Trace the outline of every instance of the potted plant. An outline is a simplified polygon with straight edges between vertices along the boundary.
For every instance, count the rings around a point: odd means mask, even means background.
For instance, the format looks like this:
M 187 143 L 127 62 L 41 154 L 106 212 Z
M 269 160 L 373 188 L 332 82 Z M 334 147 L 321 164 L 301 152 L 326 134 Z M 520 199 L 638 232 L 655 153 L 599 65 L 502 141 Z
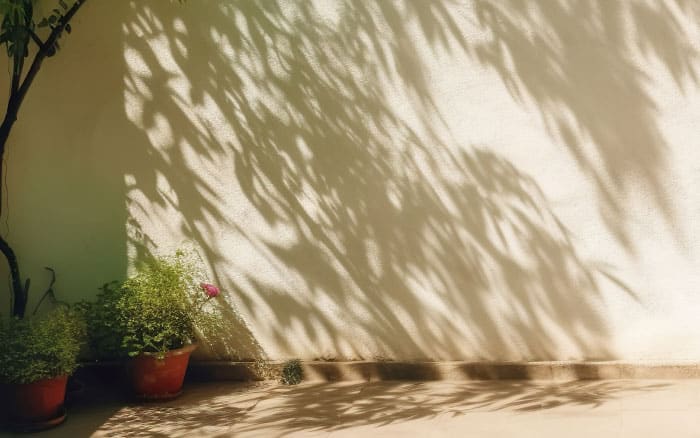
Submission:
M 140 399 L 170 399 L 180 395 L 191 352 L 198 346 L 195 342 L 197 330 L 205 330 L 216 322 L 215 312 L 206 308 L 208 302 L 221 293 L 216 286 L 198 281 L 200 275 L 190 255 L 179 250 L 173 256 L 155 258 L 139 267 L 136 274 L 122 283 L 112 283 L 104 286 L 88 318 L 88 326 L 91 333 L 91 344 L 100 356 L 126 356 L 130 357 L 128 369 L 134 392 Z
M 65 418 L 64 402 L 65 398 L 67 378 L 78 367 L 78 356 L 85 339 L 85 324 L 81 314 L 66 305 L 61 305 L 40 316 L 22 319 L 13 318 L 8 321 L 0 321 L 0 379 L 3 389 L 6 415 L 13 428 L 24 431 L 42 430 L 62 423 Z

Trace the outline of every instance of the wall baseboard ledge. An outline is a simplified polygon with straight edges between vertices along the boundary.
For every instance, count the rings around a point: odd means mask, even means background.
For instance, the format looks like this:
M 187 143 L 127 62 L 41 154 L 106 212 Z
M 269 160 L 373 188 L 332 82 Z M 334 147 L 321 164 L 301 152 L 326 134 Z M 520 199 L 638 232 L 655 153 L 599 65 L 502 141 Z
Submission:
M 304 381 L 315 382 L 360 381 L 389 381 L 393 380 L 414 381 L 473 381 L 496 380 L 543 380 L 560 381 L 583 380 L 633 379 L 700 379 L 700 362 L 690 361 L 584 361 L 488 362 L 444 361 L 439 362 L 417 361 L 354 361 L 346 362 L 324 361 L 303 361 Z M 200 361 L 193 361 L 188 372 L 188 379 L 200 381 L 215 381 L 230 380 L 234 381 L 277 380 L 284 362 L 268 362 L 264 369 L 254 362 Z

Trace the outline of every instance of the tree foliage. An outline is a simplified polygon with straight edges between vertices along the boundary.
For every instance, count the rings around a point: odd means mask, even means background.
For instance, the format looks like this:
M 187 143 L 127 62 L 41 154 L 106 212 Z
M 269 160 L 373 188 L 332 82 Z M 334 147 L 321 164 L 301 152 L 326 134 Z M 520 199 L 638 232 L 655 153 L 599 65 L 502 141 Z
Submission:
M 86 0 L 76 0 L 69 5 L 65 0 L 57 0 L 54 7 L 47 13 L 41 13 L 41 8 L 37 8 L 37 0 L 0 0 L 0 14 L 2 21 L 0 25 L 0 44 L 5 45 L 7 56 L 13 60 L 13 75 L 21 75 L 24 64 L 23 60 L 29 56 L 30 50 L 30 43 L 35 43 L 39 51 L 44 51 L 47 57 L 54 56 L 60 47 L 59 41 L 63 34 L 71 32 L 70 20 L 77 10 Z M 45 34 L 43 39 L 40 35 Z

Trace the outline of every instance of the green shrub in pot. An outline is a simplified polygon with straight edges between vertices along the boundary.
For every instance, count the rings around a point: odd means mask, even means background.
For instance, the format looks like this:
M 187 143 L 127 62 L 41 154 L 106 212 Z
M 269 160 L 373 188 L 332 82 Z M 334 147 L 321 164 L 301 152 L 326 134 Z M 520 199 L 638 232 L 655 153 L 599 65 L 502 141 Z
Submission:
M 13 318 L 0 321 L 0 382 L 18 384 L 30 383 L 59 376 L 70 375 L 78 367 L 78 357 L 86 338 L 86 328 L 82 313 L 67 306 L 61 305 L 39 316 L 21 319 Z
M 82 302 L 78 305 L 84 310 L 88 334 L 88 347 L 87 355 L 90 359 L 99 360 L 118 360 L 127 354 L 122 346 L 123 329 L 118 311 L 117 304 L 120 298 L 120 289 L 117 281 L 103 285 L 100 289 L 94 302 Z
M 61 305 L 40 316 L 22 319 L 14 318 L 0 322 L 0 403 L 1 408 L 0 416 L 11 425 L 11 428 L 20 431 L 37 431 L 56 426 L 66 419 L 64 404 L 68 376 L 77 368 L 79 355 L 86 336 L 84 320 L 80 312 L 65 305 Z
M 200 281 L 202 277 L 196 258 L 190 253 L 178 250 L 173 256 L 155 257 L 139 266 L 135 274 L 122 283 L 109 283 L 103 287 L 95 302 L 86 303 L 91 346 L 95 355 L 101 358 L 132 357 L 145 353 L 163 357 L 168 351 L 177 349 L 194 342 L 196 331 L 211 332 L 220 325 L 219 315 L 214 308 L 208 308 L 206 304 L 220 293 L 215 286 Z
M 91 335 L 91 347 L 99 358 L 131 357 L 128 367 L 136 397 L 147 399 L 167 399 L 176 397 L 181 393 L 182 385 L 191 352 L 196 348 L 195 340 L 197 332 L 212 333 L 221 325 L 220 313 L 212 306 L 206 306 L 209 301 L 220 294 L 217 286 L 199 281 L 202 277 L 196 259 L 189 253 L 178 251 L 173 256 L 154 258 L 140 266 L 135 274 L 122 283 L 112 283 L 104 286 L 96 302 L 84 304 L 88 314 L 88 324 Z

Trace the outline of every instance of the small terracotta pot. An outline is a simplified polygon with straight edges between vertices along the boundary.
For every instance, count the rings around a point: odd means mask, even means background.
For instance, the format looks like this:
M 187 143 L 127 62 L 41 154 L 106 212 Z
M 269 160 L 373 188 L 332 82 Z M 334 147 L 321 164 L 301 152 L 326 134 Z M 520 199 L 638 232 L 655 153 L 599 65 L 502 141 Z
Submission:
M 191 353 L 197 348 L 197 344 L 191 344 L 178 349 L 168 351 L 163 359 L 158 359 L 154 353 L 143 353 L 131 360 L 131 379 L 134 392 L 138 398 L 146 400 L 162 400 L 175 398 L 181 394 L 184 379 Z
M 60 424 L 65 418 L 64 402 L 66 392 L 67 376 L 59 376 L 54 378 L 42 380 L 26 384 L 7 384 L 8 396 L 6 400 L 9 420 L 13 427 L 26 431 L 43 429 Z

